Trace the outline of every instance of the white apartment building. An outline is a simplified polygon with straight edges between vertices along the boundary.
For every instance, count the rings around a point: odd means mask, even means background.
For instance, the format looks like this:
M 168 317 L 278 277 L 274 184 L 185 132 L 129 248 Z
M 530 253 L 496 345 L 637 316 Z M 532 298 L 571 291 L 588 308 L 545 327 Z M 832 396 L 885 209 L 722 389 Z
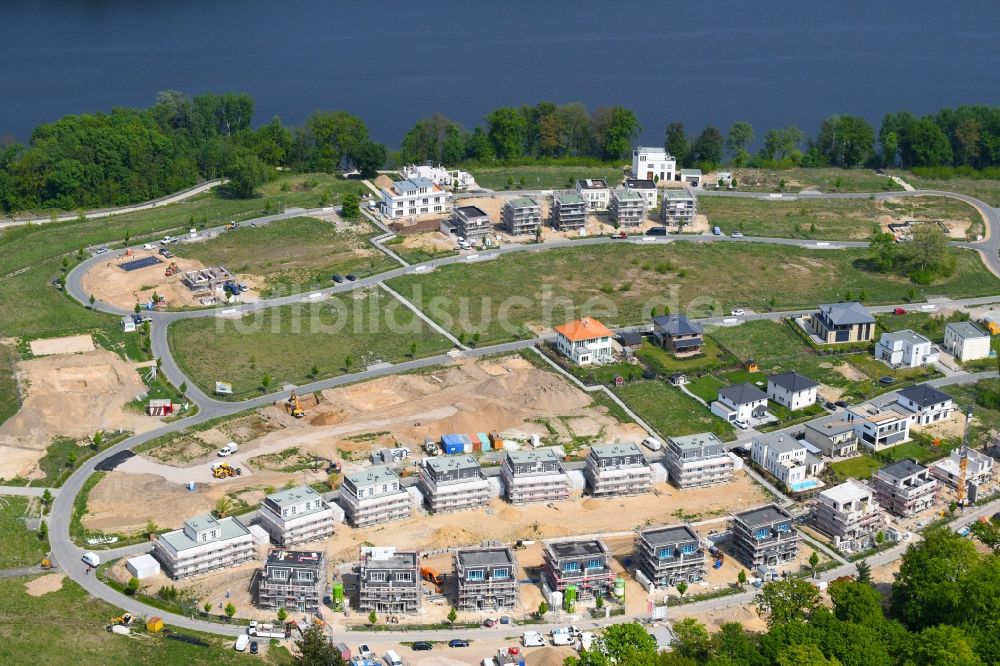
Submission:
M 523 504 L 535 502 L 548 502 L 568 499 L 570 488 L 570 480 L 563 467 L 561 459 L 551 447 L 530 450 L 507 452 L 501 469 L 501 478 L 505 487 L 508 500 L 511 504 Z
M 884 523 L 884 512 L 874 499 L 874 491 L 868 486 L 852 479 L 844 483 L 824 491 L 819 494 L 814 510 L 813 523 L 822 532 L 836 539 L 851 540 L 862 538 L 875 533 Z
M 284 547 L 328 537 L 334 532 L 334 523 L 343 519 L 343 511 L 328 504 L 319 493 L 309 486 L 304 485 L 267 495 L 261 503 L 258 512 L 258 523 L 270 536 L 273 543 L 279 546 Z
M 955 322 L 946 324 L 943 345 L 958 361 L 963 362 L 988 358 L 991 350 L 991 336 L 971 322 Z
M 915 368 L 939 361 L 939 353 L 929 339 L 911 330 L 903 330 L 883 333 L 875 348 L 875 357 L 893 368 Z
M 471 455 L 457 455 L 433 457 L 425 459 L 419 482 L 419 487 L 430 510 L 434 512 L 443 512 L 475 508 L 487 504 L 490 498 L 490 484 L 484 475 L 476 458 Z
M 643 453 L 635 443 L 617 443 L 592 446 L 586 460 L 585 477 L 593 495 L 597 497 L 623 496 L 640 494 L 651 491 L 653 484 L 653 472 Z
M 606 181 L 602 179 L 584 179 L 576 181 L 576 190 L 578 195 L 586 202 L 588 211 L 592 212 L 607 211 L 610 203 L 611 191 Z
M 870 450 L 879 451 L 910 440 L 909 433 L 913 412 L 896 403 L 879 404 L 873 401 L 849 407 L 847 411 L 846 420 L 854 426 L 855 434 L 860 445 Z
M 821 460 L 812 455 L 803 444 L 788 436 L 760 433 L 752 439 L 751 457 L 754 462 L 784 484 L 788 490 L 795 492 L 806 490 L 820 486 L 822 482 L 817 478 L 824 466 Z
M 653 180 L 638 178 L 629 178 L 625 180 L 625 187 L 642 195 L 646 202 L 646 206 L 647 210 L 655 210 L 658 203 L 658 189 L 656 184 Z
M 664 149 L 657 147 L 639 146 L 634 149 L 631 170 L 632 177 L 636 179 L 652 180 L 661 182 L 674 180 L 676 171 L 676 159 Z
M 154 555 L 167 575 L 175 579 L 185 578 L 222 568 L 235 566 L 254 558 L 256 554 L 254 538 L 246 526 L 235 517 L 217 519 L 208 514 L 186 520 L 183 528 L 160 535 L 154 544 Z
M 620 226 L 632 228 L 642 225 L 646 218 L 646 200 L 640 192 L 624 188 L 617 188 L 612 192 L 609 210 L 612 221 L 617 222 Z
M 377 466 L 345 475 L 340 491 L 340 498 L 346 512 L 347 517 L 355 527 L 363 527 L 410 517 L 412 510 L 412 501 L 408 492 L 401 486 L 399 477 L 391 468 L 384 466 Z
M 816 403 L 818 383 L 794 371 L 790 371 L 769 376 L 767 380 L 767 394 L 769 399 L 793 411 L 808 407 Z
M 671 480 L 679 489 L 714 485 L 730 482 L 735 476 L 735 460 L 726 451 L 724 443 L 713 433 L 701 433 L 687 436 L 672 437 L 668 439 L 663 463 L 667 470 Z
M 410 179 L 394 182 L 391 187 L 381 189 L 381 209 L 384 216 L 393 219 L 397 219 L 435 213 L 445 213 L 452 195 L 429 179 L 421 177 L 416 177 Z

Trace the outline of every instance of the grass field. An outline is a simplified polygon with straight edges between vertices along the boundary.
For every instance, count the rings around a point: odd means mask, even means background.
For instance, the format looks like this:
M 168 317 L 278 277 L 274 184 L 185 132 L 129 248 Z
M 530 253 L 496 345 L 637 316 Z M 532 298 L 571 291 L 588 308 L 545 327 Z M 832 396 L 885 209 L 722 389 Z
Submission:
M 37 565 L 48 552 L 48 544 L 35 533 L 28 530 L 20 519 L 25 515 L 29 502 L 28 498 L 13 496 L 2 496 L 0 500 L 0 533 L 3 537 L 0 541 L 0 569 L 9 569 Z
M 945 179 L 929 178 L 918 176 L 910 172 L 904 172 L 899 174 L 904 180 L 917 189 L 926 189 L 939 190 L 960 193 L 975 197 L 995 207 L 1000 206 L 1000 180 L 992 179 L 977 179 L 966 177 L 957 177 Z
M 636 353 L 637 357 L 658 373 L 668 375 L 674 372 L 692 372 L 730 362 L 737 362 L 718 347 L 715 341 L 705 337 L 701 355 L 678 359 L 658 346 L 649 339 L 644 337 L 642 346 Z
M 817 188 L 824 192 L 879 192 L 889 190 L 902 190 L 903 188 L 884 176 L 879 175 L 868 169 L 814 168 L 769 169 L 738 168 L 731 171 L 737 180 L 737 189 L 749 191 L 776 192 L 781 188 L 781 182 L 784 181 L 784 191 L 797 191 L 807 188 Z
M 881 330 L 892 332 L 909 329 L 921 334 L 936 342 L 943 341 L 945 325 L 954 322 L 967 321 L 969 317 L 966 313 L 957 311 L 946 317 L 942 315 L 916 311 L 900 315 L 884 314 L 876 315 L 877 324 Z
M 474 167 L 469 169 L 479 185 L 485 188 L 497 190 L 508 190 L 508 178 L 513 178 L 514 184 L 513 190 L 520 189 L 536 190 L 541 189 L 570 189 L 576 186 L 569 182 L 576 179 L 605 179 L 612 188 L 621 183 L 625 175 L 621 167 L 607 166 L 546 166 L 530 165 L 528 166 Z M 525 185 L 520 185 L 523 177 Z
M 879 203 L 866 199 L 855 199 L 774 201 L 742 198 L 703 196 L 698 199 L 698 212 L 707 215 L 711 225 L 718 225 L 727 234 L 740 230 L 748 236 L 779 237 L 830 240 L 865 240 L 871 237 L 872 228 L 880 211 Z
M 451 343 L 428 326 L 407 308 L 381 290 L 374 289 L 330 298 L 322 302 L 268 309 L 238 321 L 212 318 L 186 319 L 173 324 L 168 330 L 170 345 L 175 358 L 189 378 L 206 390 L 212 390 L 216 380 L 232 382 L 236 398 L 246 398 L 258 390 L 265 375 L 270 376 L 269 389 L 274 390 L 286 383 L 300 383 L 362 369 L 371 363 L 402 361 L 409 356 L 412 344 L 416 344 L 416 358 L 442 352 L 452 347 Z
M 367 242 L 378 231 L 366 220 L 353 224 L 350 229 L 339 231 L 334 224 L 311 217 L 296 217 L 253 228 L 246 228 L 224 233 L 204 242 L 179 245 L 175 251 L 179 256 L 196 259 L 206 266 L 224 265 L 232 272 L 263 276 L 265 284 L 261 295 L 288 294 L 332 285 L 331 275 L 352 273 L 360 277 L 383 271 L 397 264 Z
M 25 593 L 26 578 L 0 579 L 0 623 L 3 639 L 0 643 L 0 662 L 10 664 L 142 664 L 162 666 L 185 666 L 192 664 L 227 666 L 247 663 L 248 657 L 231 649 L 233 640 L 186 630 L 179 633 L 206 641 L 209 647 L 202 647 L 175 640 L 169 640 L 162 634 L 147 634 L 142 626 L 134 624 L 132 637 L 119 636 L 104 630 L 108 620 L 122 612 L 118 608 L 92 597 L 73 581 L 64 579 L 61 590 L 34 597 Z M 269 650 L 254 659 L 266 664 L 292 664 L 287 649 Z
M 830 463 L 829 466 L 838 482 L 843 481 L 849 478 L 862 479 L 867 479 L 876 471 L 886 464 L 879 461 L 866 454 L 863 454 L 846 460 Z
M 907 278 L 869 271 L 866 249 L 813 250 L 784 246 L 680 241 L 653 247 L 609 244 L 510 254 L 488 262 L 448 265 L 425 275 L 408 275 L 389 281 L 392 287 L 421 307 L 440 324 L 454 332 L 480 332 L 483 343 L 527 337 L 529 328 L 540 331 L 584 315 L 594 316 L 612 327 L 648 323 L 650 309 L 670 305 L 671 311 L 695 316 L 723 312 L 737 306 L 758 309 L 804 308 L 842 299 L 845 293 L 865 291 L 868 304 L 904 302 L 914 286 Z M 959 297 L 997 293 L 1000 281 L 985 269 L 975 252 L 955 250 L 957 268 L 952 276 L 914 293 Z
M 715 416 L 706 408 L 677 389 L 661 381 L 648 381 L 629 384 L 613 389 L 616 395 L 663 437 L 680 436 L 704 432 L 713 432 L 725 441 L 735 439 L 735 433 L 731 426 L 723 420 Z
M 690 392 L 709 403 L 717 399 L 718 395 L 718 390 L 727 386 L 727 383 L 711 375 L 705 375 L 689 382 L 686 387 Z
M 11 345 L 0 344 L 0 425 L 16 413 L 20 406 L 20 400 L 15 373 L 15 366 L 17 355 L 15 348 Z

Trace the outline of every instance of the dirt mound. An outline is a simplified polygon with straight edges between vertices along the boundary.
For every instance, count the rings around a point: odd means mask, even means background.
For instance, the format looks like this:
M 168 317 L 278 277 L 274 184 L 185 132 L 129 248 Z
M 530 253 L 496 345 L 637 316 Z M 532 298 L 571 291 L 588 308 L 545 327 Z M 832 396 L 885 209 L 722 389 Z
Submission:
M 518 520 L 521 516 L 521 512 L 517 509 L 508 506 L 508 507 L 501 510 L 498 515 L 501 520 L 511 522 Z
M 594 498 L 589 498 L 584 500 L 581 505 L 583 509 L 589 511 L 596 510 L 602 507 L 604 505 L 601 501 Z
M 35 578 L 29 581 L 25 585 L 25 590 L 28 595 L 35 597 L 43 596 L 48 593 L 59 591 L 62 587 L 65 574 L 59 573 L 53 573 Z
M 324 398 L 335 404 L 346 404 L 358 411 L 370 411 L 393 406 L 420 398 L 435 392 L 439 388 L 423 377 L 419 376 L 390 376 L 352 386 L 332 390 L 324 393 Z
M 557 647 L 547 646 L 540 649 L 531 651 L 525 663 L 529 666 L 562 666 L 566 657 L 575 655 L 575 651 L 567 647 Z
M 309 424 L 313 426 L 329 426 L 341 423 L 346 417 L 344 411 L 336 411 L 324 412 L 314 416 L 309 420 Z
M 465 545 L 475 544 L 481 541 L 480 536 L 469 530 L 459 527 L 449 526 L 436 529 L 433 533 L 431 543 L 436 548 L 447 548 Z

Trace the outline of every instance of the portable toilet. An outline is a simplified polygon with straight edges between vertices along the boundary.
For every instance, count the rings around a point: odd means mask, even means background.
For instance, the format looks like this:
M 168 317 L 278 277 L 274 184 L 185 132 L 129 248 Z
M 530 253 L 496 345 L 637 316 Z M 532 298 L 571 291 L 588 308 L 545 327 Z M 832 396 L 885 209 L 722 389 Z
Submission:
M 344 604 L 345 592 L 343 583 L 339 581 L 333 583 L 332 588 L 332 605 L 336 608 L 343 608 Z
M 570 584 L 565 589 L 563 596 L 563 608 L 568 612 L 574 612 L 575 608 L 575 604 L 577 597 L 577 589 L 576 585 Z

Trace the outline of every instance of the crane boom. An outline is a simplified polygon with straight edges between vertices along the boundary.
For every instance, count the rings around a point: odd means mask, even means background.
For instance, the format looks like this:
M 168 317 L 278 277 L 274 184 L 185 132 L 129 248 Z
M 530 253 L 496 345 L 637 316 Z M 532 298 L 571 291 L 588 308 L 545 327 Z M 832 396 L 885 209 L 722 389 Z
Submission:
M 969 457 L 968 452 L 968 444 L 970 427 L 973 411 L 972 405 L 970 406 L 966 413 L 963 436 L 960 453 L 959 470 L 959 476 L 957 484 L 956 501 L 959 506 L 964 506 L 966 495 L 966 485 L 968 462 Z

